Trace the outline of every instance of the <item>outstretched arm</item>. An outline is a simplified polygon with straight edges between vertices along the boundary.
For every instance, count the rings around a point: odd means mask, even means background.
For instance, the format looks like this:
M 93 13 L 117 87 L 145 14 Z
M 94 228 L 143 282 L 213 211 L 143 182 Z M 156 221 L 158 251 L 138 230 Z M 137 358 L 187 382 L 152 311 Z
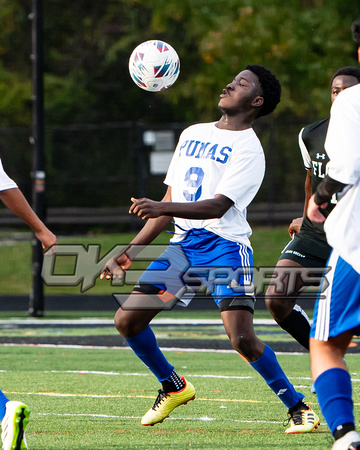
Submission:
M 145 198 L 138 199 L 132 198 L 133 203 L 130 208 L 129 212 L 137 215 L 144 220 L 163 216 L 178 217 L 188 219 L 204 219 L 219 218 L 223 216 L 233 204 L 232 200 L 221 194 L 218 194 L 213 197 L 215 198 L 194 202 L 175 203 L 166 201 L 158 202 Z
M 150 244 L 164 229 L 172 220 L 172 216 L 161 216 L 149 219 L 141 230 L 124 250 L 110 259 L 106 264 L 103 269 L 100 276 L 101 279 L 105 278 L 108 279 L 117 278 L 121 279 L 124 275 L 125 271 L 129 269 L 133 260 L 143 247 Z M 161 202 L 155 202 L 153 203 L 171 202 L 171 188 L 168 187 L 167 192 Z
M 45 225 L 38 217 L 29 204 L 22 193 L 19 188 L 13 188 L 0 191 L 0 199 L 5 205 L 7 207 L 30 227 L 34 232 L 37 238 L 41 241 L 43 248 L 48 248 L 55 244 L 56 244 L 56 237 Z

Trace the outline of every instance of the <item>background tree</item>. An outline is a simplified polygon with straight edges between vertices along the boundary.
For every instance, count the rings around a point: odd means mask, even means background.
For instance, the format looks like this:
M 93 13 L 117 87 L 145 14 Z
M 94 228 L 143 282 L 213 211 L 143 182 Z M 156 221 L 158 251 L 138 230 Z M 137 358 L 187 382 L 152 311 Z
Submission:
M 49 184 L 53 183 L 50 198 L 51 205 L 75 204 L 80 206 L 86 204 L 108 205 L 112 203 L 105 194 L 95 194 L 101 184 L 119 182 L 129 175 L 125 162 L 134 168 L 133 181 L 128 180 L 118 187 L 121 192 L 128 186 L 135 186 L 139 157 L 125 149 L 136 139 L 134 128 L 128 132 L 110 130 L 111 124 L 139 122 L 152 126 L 174 122 L 208 121 L 218 119 L 217 99 L 222 89 L 247 63 L 258 63 L 270 68 L 280 79 L 283 89 L 282 100 L 273 117 L 259 123 L 258 129 L 265 147 L 273 179 L 265 187 L 280 201 L 301 200 L 304 173 L 297 145 L 297 134 L 303 125 L 327 116 L 330 108 L 329 83 L 332 73 L 342 66 L 357 64 L 357 48 L 352 39 L 350 26 L 360 13 L 360 1 L 342 2 L 335 0 L 158 0 L 105 0 L 99 2 L 85 0 L 44 0 L 45 123 Z M 28 18 L 32 4 L 26 0 L 0 0 L 0 127 L 26 127 L 31 126 L 31 24 Z M 135 46 L 148 39 L 162 39 L 170 43 L 178 52 L 181 62 L 180 78 L 171 89 L 155 94 L 142 91 L 132 81 L 128 73 L 128 59 Z M 13 164 L 11 172 L 17 179 L 29 180 L 31 153 L 26 136 L 26 128 L 0 132 L 0 154 L 6 156 L 7 167 Z M 83 195 L 79 187 L 76 198 L 60 186 L 72 186 L 83 186 Z M 299 187 L 290 194 L 282 189 L 289 182 Z M 257 199 L 269 200 L 264 193 Z M 23 188 L 31 189 L 27 180 Z M 94 181 L 94 166 L 98 181 Z

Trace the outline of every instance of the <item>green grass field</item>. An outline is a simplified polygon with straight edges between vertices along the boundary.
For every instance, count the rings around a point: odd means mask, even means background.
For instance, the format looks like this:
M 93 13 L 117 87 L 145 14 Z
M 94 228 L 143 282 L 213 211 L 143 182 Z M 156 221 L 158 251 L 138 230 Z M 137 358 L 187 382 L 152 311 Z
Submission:
M 164 423 L 151 427 L 144 427 L 140 425 L 141 416 L 152 406 L 160 386 L 156 380 L 130 350 L 122 348 L 79 347 L 84 336 L 95 336 L 94 345 L 99 345 L 103 336 L 118 336 L 114 327 L 65 327 L 58 323 L 41 328 L 12 325 L 10 312 L 4 316 L 10 321 L 0 330 L 0 339 L 20 337 L 25 345 L 0 345 L 0 355 L 3 370 L 0 374 L 0 386 L 10 399 L 26 401 L 31 410 L 31 419 L 27 429 L 27 437 L 30 449 L 48 450 L 151 449 L 183 449 L 187 448 L 208 449 L 228 448 L 237 449 L 329 449 L 332 444 L 332 439 L 319 409 L 315 395 L 310 393 L 311 382 L 308 354 L 278 354 L 278 360 L 294 386 L 306 396 L 305 400 L 319 415 L 322 423 L 318 430 L 308 435 L 285 435 L 283 423 L 287 417 L 287 410 L 255 371 L 232 350 L 213 351 L 202 343 L 213 339 L 218 341 L 227 340 L 222 325 L 202 326 L 152 326 L 158 339 L 166 339 L 169 347 L 178 347 L 177 341 L 188 342 L 188 346 L 178 350 L 164 349 L 164 353 L 179 373 L 193 383 L 197 391 L 196 400 L 176 409 Z M 274 342 L 290 342 L 292 338 L 276 326 L 255 325 L 255 332 L 261 340 Z M 360 362 L 358 355 L 349 353 L 347 361 L 352 378 L 356 414 L 360 404 L 359 382 Z M 46 319 L 109 318 L 109 312 L 52 312 Z M 53 346 L 27 344 L 34 337 L 76 337 L 76 345 Z M 217 311 L 185 311 L 162 312 L 163 318 L 219 318 Z M 256 317 L 266 317 L 266 311 L 262 311 Z M 196 341 L 197 350 L 192 349 Z
M 234 353 L 202 352 L 165 352 L 180 374 L 187 377 L 196 387 L 197 395 L 196 400 L 174 410 L 170 417 L 161 424 L 151 427 L 143 427 L 140 423 L 141 417 L 153 403 L 159 387 L 157 381 L 135 357 L 131 351 L 114 349 L 91 349 L 12 347 L 0 346 L 2 365 L 8 369 L 0 374 L 0 385 L 10 399 L 21 399 L 31 407 L 31 420 L 27 429 L 29 449 L 47 450 L 86 449 L 150 449 L 183 448 L 288 449 L 326 449 L 331 447 L 332 439 L 322 417 L 319 430 L 308 435 L 285 435 L 283 423 L 287 416 L 285 408 L 253 369 Z M 300 355 L 278 355 L 279 361 L 294 385 L 306 395 L 307 402 L 319 413 L 316 397 L 310 393 L 309 362 L 308 354 Z M 360 361 L 356 355 L 348 355 L 347 361 L 354 380 L 360 370 Z M 354 401 L 357 409 L 360 401 L 358 386 L 360 379 L 354 382 Z
M 92 336 L 96 338 L 118 336 L 113 326 L 79 328 L 75 326 L 67 327 L 56 324 L 41 328 L 12 323 L 13 318 L 27 320 L 27 312 L 4 312 L 0 316 L 5 322 L 0 331 L 0 339 L 21 339 L 25 345 L 0 344 L 2 364 L 0 375 L 0 387 L 10 399 L 22 400 L 29 405 L 31 412 L 27 433 L 29 448 L 38 450 L 177 449 L 193 448 L 202 449 L 230 448 L 235 449 L 329 449 L 332 444 L 332 438 L 320 413 L 315 395 L 310 393 L 311 382 L 308 354 L 278 354 L 278 360 L 297 389 L 305 394 L 307 403 L 318 412 L 322 423 L 318 431 L 305 435 L 285 435 L 283 421 L 287 419 L 287 410 L 255 371 L 232 350 L 217 351 L 202 347 L 202 342 L 213 339 L 220 341 L 228 340 L 222 326 L 153 326 L 158 339 L 165 339 L 176 348 L 176 340 L 197 342 L 198 350 L 165 350 L 166 356 L 180 374 L 188 378 L 197 389 L 196 400 L 176 409 L 164 423 L 151 427 L 144 427 L 140 425 L 141 416 L 152 406 L 159 388 L 157 381 L 130 350 L 119 348 L 98 348 L 66 346 L 29 345 L 30 338 L 75 338 L 80 344 L 83 337 Z M 31 247 L 29 243 L 11 239 L 9 235 L 0 241 L 0 294 L 28 294 L 31 286 Z M 255 228 L 252 240 L 255 266 L 270 266 L 275 264 L 279 253 L 288 240 L 286 226 L 273 229 Z M 131 235 L 102 235 L 66 238 L 60 236 L 59 243 L 101 243 L 103 255 L 116 244 L 129 242 Z M 113 311 L 49 311 L 39 321 L 47 320 L 112 319 Z M 264 341 L 281 343 L 291 341 L 290 337 L 276 326 L 255 325 L 256 333 Z M 180 309 L 161 312 L 161 318 L 193 318 L 220 319 L 218 311 L 189 311 Z M 360 404 L 359 387 L 360 361 L 357 354 L 348 354 L 347 361 L 353 380 L 355 414 Z M 98 280 L 89 294 L 111 294 L 113 289 L 108 282 Z M 78 286 L 73 288 L 45 288 L 45 294 L 80 294 Z M 270 318 L 270 314 L 264 310 L 255 310 L 255 318 Z M 157 243 L 166 243 L 170 237 L 165 233 L 158 238 Z M 71 261 L 64 261 L 62 270 L 71 271 Z

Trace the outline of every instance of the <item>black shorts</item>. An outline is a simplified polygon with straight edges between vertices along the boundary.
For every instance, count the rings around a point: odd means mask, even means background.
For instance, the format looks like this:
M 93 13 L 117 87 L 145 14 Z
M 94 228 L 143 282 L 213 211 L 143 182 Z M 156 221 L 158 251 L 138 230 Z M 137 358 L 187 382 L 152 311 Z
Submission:
M 294 235 L 294 237 L 284 249 L 281 254 L 279 260 L 287 259 L 296 262 L 302 266 L 307 268 L 316 267 L 314 268 L 325 267 L 332 249 L 325 240 L 321 238 L 314 233 L 311 233 L 300 231 L 300 233 Z

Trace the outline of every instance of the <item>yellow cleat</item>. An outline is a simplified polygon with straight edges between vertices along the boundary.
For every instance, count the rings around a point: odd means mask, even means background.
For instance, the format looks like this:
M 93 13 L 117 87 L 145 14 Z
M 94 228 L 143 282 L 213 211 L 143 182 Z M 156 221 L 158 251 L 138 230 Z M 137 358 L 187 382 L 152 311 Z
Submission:
M 315 412 L 309 407 L 306 404 L 302 403 L 299 407 L 293 410 L 289 408 L 289 416 L 288 423 L 290 423 L 290 427 L 285 430 L 285 433 L 288 434 L 309 433 L 318 428 L 320 424 L 319 418 Z
M 191 383 L 186 381 L 184 377 L 181 377 L 185 383 L 185 387 L 179 391 L 166 393 L 160 389 L 159 394 L 153 406 L 143 417 L 140 423 L 145 426 L 152 426 L 158 423 L 162 423 L 164 419 L 168 417 L 172 410 L 179 406 L 183 404 L 187 404 L 187 402 L 194 399 L 196 394 L 195 388 Z

